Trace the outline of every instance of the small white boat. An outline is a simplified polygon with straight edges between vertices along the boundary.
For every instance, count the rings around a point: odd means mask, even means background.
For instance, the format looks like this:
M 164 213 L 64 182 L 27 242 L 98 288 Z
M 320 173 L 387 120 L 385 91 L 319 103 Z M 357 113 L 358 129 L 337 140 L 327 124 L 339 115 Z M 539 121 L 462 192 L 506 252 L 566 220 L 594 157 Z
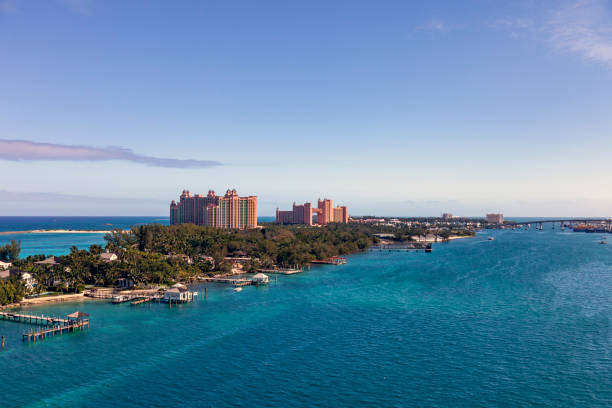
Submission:
M 608 243 L 604 240 L 603 240 L 599 243 L 602 244 L 606 244 Z
M 240 292 L 244 289 L 241 287 L 236 287 L 232 290 L 235 292 Z
M 494 237 L 489 237 L 488 239 L 489 241 L 493 241 L 494 239 Z

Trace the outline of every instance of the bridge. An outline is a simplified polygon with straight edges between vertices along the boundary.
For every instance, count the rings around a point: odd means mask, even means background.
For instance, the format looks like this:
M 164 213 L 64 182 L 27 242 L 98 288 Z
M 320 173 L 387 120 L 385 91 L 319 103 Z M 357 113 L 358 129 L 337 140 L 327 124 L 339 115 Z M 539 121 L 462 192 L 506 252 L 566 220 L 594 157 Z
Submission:
M 576 223 L 580 223 L 603 222 L 612 223 L 612 218 L 586 218 L 582 219 L 570 218 L 563 218 L 561 219 L 551 219 L 533 220 L 517 222 L 512 221 L 508 221 L 502 225 L 507 226 L 522 226 L 532 224 L 557 223 L 563 224 Z

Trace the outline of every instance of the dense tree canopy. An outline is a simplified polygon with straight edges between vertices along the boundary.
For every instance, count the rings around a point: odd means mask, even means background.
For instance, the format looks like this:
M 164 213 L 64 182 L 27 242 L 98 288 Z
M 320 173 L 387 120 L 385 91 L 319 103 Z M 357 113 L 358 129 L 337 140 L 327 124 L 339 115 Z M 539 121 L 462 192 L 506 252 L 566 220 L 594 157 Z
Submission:
M 11 240 L 11 242 L 3 246 L 0 246 L 0 260 L 5 261 L 13 262 L 18 260 L 21 249 L 21 242 L 19 241 Z

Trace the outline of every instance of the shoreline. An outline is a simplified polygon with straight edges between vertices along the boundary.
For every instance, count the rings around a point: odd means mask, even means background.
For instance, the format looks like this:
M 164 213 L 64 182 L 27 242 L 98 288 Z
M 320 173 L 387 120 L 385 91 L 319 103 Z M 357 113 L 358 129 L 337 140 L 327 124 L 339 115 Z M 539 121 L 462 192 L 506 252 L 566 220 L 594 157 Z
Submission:
M 55 303 L 72 302 L 81 301 L 87 299 L 83 292 L 79 294 L 68 294 L 35 298 L 27 299 L 23 299 L 19 302 L 0 306 L 0 310 L 4 310 L 9 309 L 40 305 L 48 303 Z
M 11 231 L 0 231 L 0 235 L 35 234 L 55 233 L 58 234 L 92 234 L 90 233 L 97 234 L 104 234 L 111 233 L 111 230 L 80 230 L 62 229 L 50 230 L 40 229 L 35 230 L 31 230 Z
M 0 310 L 42 305 L 52 303 L 77 302 L 87 300 L 96 300 L 96 297 L 86 296 L 86 292 L 76 294 L 68 294 L 40 297 L 37 298 L 23 299 L 19 302 L 5 305 L 0 305 Z M 0 232 L 1 235 L 24 233 L 109 233 L 112 231 L 90 230 L 33 230 L 30 231 Z M 231 272 L 214 275 L 215 278 L 230 278 L 239 275 L 245 274 L 248 272 Z M 474 238 L 475 236 L 449 236 L 446 240 L 440 241 L 431 241 L 431 243 L 442 243 L 465 238 Z M 198 276 L 186 282 L 186 284 L 198 284 L 206 281 L 207 276 Z M 119 293 L 125 292 L 130 293 L 142 291 L 143 292 L 157 291 L 159 288 L 153 289 L 136 289 L 119 291 Z M 368 252 L 367 250 L 351 253 L 345 255 L 356 255 Z M 108 291 L 115 292 L 117 288 L 97 288 Z

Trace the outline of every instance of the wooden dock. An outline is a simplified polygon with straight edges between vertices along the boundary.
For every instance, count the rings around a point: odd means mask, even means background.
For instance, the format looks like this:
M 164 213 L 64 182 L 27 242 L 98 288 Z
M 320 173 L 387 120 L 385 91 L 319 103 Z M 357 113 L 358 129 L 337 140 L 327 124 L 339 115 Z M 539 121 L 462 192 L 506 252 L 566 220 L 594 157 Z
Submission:
M 378 245 L 370 247 L 370 251 L 391 252 L 418 251 L 431 252 L 433 247 L 431 243 L 420 243 L 416 242 L 414 243 L 400 244 Z
M 204 278 L 204 281 L 208 282 L 223 283 L 227 283 L 231 284 L 235 286 L 247 286 L 256 284 L 252 281 L 252 280 L 244 278 L 216 278 L 212 277 L 214 278 Z
M 49 316 L 28 314 L 24 314 L 8 312 L 0 312 L 0 318 L 3 320 L 7 320 L 24 323 L 44 325 L 65 324 L 69 323 L 69 319 L 54 317 L 56 316 Z
M 133 306 L 153 301 L 160 301 L 163 299 L 163 295 L 155 295 L 153 296 L 141 296 L 131 301 L 131 305 Z
M 273 269 L 259 269 L 258 272 L 272 274 L 277 274 L 290 275 L 304 272 L 304 268 L 277 268 Z
M 38 315 L 7 312 L 0 312 L 0 319 L 22 323 L 38 325 L 45 325 L 40 329 L 32 329 L 23 332 L 23 341 L 35 341 L 59 334 L 79 331 L 89 327 L 89 315 L 78 311 L 63 318 L 51 316 Z
M 335 256 L 325 260 L 314 260 L 310 262 L 313 264 L 323 264 L 340 265 L 345 264 L 347 263 L 347 259 L 343 257 Z
M 89 320 L 80 320 L 78 321 L 69 321 L 65 324 L 58 324 L 39 330 L 31 330 L 23 333 L 23 341 L 35 341 L 47 338 L 53 336 L 60 334 L 74 332 L 84 330 L 85 328 L 89 328 Z

